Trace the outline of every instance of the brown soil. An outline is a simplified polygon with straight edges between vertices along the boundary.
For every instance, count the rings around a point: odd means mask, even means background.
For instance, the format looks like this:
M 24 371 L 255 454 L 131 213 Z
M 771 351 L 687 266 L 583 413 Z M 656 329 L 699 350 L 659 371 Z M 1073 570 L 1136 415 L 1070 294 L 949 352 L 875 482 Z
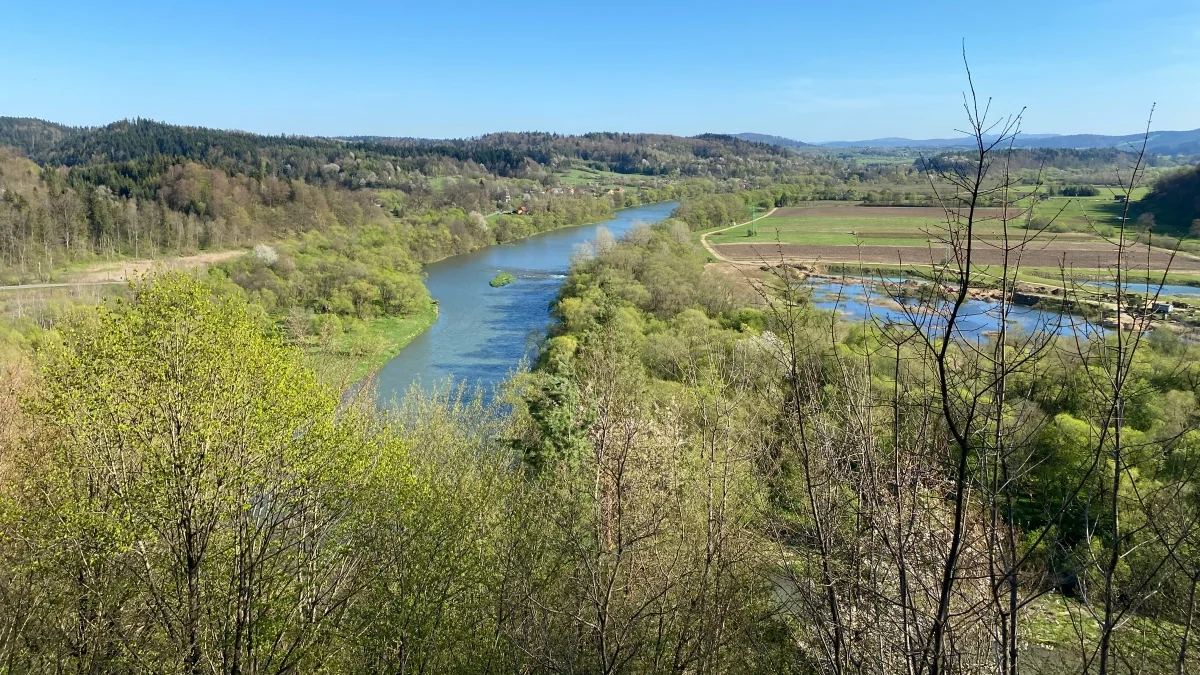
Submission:
M 122 281 L 134 278 L 159 269 L 166 271 L 192 269 L 225 261 L 244 254 L 245 250 L 230 250 L 155 260 L 137 260 L 98 264 L 72 275 L 70 281 L 80 283 L 115 281 Z
M 923 228 L 919 230 L 913 230 L 889 231 L 875 230 L 854 233 L 861 239 L 912 239 L 931 240 L 937 238 L 944 238 L 945 232 L 930 227 L 928 232 Z M 1086 233 L 1056 233 L 1052 238 L 1043 236 L 1030 243 L 1030 247 L 1039 247 L 1050 244 L 1052 240 L 1059 243 L 1065 241 L 1083 241 L 1087 243 L 1099 243 L 1093 235 Z M 975 239 L 982 241 L 1001 242 L 1005 237 L 1001 234 L 976 234 Z M 1025 232 L 1021 230 L 1017 230 L 1010 235 L 1009 240 L 1015 244 L 1020 242 Z
M 946 261 L 950 250 L 942 246 L 817 246 L 786 244 L 723 244 L 715 247 L 721 255 L 734 261 L 749 262 L 810 261 L 832 263 L 847 263 L 937 265 Z M 1055 243 L 1047 245 L 1035 245 L 1019 253 L 1021 267 L 1109 268 L 1116 264 L 1115 247 L 1105 243 Z M 1169 253 L 1159 250 L 1149 250 L 1145 247 L 1136 247 L 1134 253 L 1127 258 L 1129 266 L 1134 269 L 1146 269 L 1148 261 L 1150 269 L 1166 269 L 1169 264 L 1172 271 L 1200 271 L 1200 259 L 1178 254 L 1172 262 Z M 1003 263 L 1003 251 L 993 246 L 982 246 L 974 251 L 972 258 L 974 265 L 998 265 Z
M 764 304 L 763 296 L 761 290 L 768 275 L 758 264 L 741 264 L 721 262 L 714 262 L 705 264 L 705 273 L 711 275 L 722 277 L 730 282 L 736 297 L 736 301 L 742 305 L 758 307 Z

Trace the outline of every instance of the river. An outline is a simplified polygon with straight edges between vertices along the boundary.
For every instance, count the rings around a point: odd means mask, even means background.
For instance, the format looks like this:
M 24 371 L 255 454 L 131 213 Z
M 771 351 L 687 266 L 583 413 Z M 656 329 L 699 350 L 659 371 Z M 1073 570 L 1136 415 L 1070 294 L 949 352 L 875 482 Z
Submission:
M 432 297 L 439 302 L 439 320 L 384 366 L 377 374 L 378 399 L 386 404 L 418 382 L 426 388 L 445 380 L 463 381 L 490 390 L 536 354 L 537 344 L 550 323 L 550 307 L 566 274 L 571 254 L 577 245 L 594 238 L 597 228 L 603 225 L 618 238 L 639 223 L 649 224 L 667 218 L 678 203 L 670 202 L 620 210 L 611 221 L 557 230 L 456 256 L 426 266 L 426 284 Z M 515 283 L 497 288 L 490 287 L 489 281 L 504 270 L 518 278 Z
M 665 219 L 678 204 L 673 202 L 620 210 L 614 219 L 596 224 L 566 228 L 456 256 L 426 266 L 426 286 L 441 308 L 437 322 L 382 368 L 377 375 L 377 390 L 380 402 L 386 404 L 403 395 L 415 382 L 426 388 L 449 380 L 462 381 L 489 391 L 522 366 L 523 361 L 532 360 L 550 322 L 550 308 L 565 277 L 572 253 L 578 245 L 592 239 L 601 225 L 619 237 L 639 223 L 650 224 Z M 907 322 L 908 315 L 888 299 L 888 294 L 870 283 L 824 279 L 809 282 L 815 306 L 840 312 L 846 319 Z M 1092 330 L 1071 317 L 1027 307 L 1012 307 L 1009 320 L 1026 332 L 1048 331 L 1063 335 L 1078 330 L 1086 334 Z M 995 302 L 969 301 L 959 317 L 957 335 L 969 339 L 981 339 L 998 329 Z M 488 284 L 500 272 L 510 272 L 518 281 L 495 289 Z M 925 328 L 936 330 L 936 320 Z M 1179 287 L 1194 294 L 1198 289 Z

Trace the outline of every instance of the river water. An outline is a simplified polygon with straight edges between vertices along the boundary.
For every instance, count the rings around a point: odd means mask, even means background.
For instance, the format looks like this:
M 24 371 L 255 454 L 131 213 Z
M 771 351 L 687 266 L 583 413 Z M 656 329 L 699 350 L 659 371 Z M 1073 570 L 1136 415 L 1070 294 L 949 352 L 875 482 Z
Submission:
M 601 225 L 618 237 L 640 223 L 650 224 L 667 218 L 678 203 L 671 202 L 620 210 L 614 219 L 602 223 L 562 229 L 452 257 L 426 266 L 426 284 L 432 297 L 439 302 L 439 320 L 378 371 L 377 388 L 380 401 L 385 404 L 402 395 L 416 382 L 427 388 L 448 379 L 491 389 L 518 368 L 524 359 L 532 359 L 550 321 L 549 310 L 567 271 L 571 254 L 577 245 L 592 239 Z M 516 283 L 493 289 L 488 283 L 502 270 L 517 276 Z
M 864 321 L 870 319 L 881 323 L 918 324 L 933 336 L 940 337 L 945 325 L 938 314 L 906 310 L 895 302 L 891 294 L 878 285 L 884 282 L 892 284 L 905 282 L 903 278 L 871 277 L 869 282 L 852 279 L 840 280 L 824 279 L 807 281 L 804 285 L 813 291 L 812 300 L 816 307 L 836 311 L 847 321 Z M 1077 332 L 1083 337 L 1097 332 L 1096 328 L 1073 316 L 1022 306 L 1009 306 L 1007 320 L 1008 328 L 1017 327 L 1025 333 L 1050 332 L 1059 335 L 1067 335 Z M 970 340 L 985 339 L 1000 329 L 999 304 L 993 301 L 967 300 L 956 319 L 955 337 Z M 943 312 L 949 310 L 948 306 L 942 306 Z
M 490 390 L 536 356 L 538 346 L 550 322 L 550 308 L 566 275 L 571 255 L 578 245 L 594 238 L 598 227 L 604 226 L 618 238 L 639 223 L 649 224 L 665 219 L 678 204 L 674 202 L 624 209 L 611 221 L 553 231 L 510 243 L 452 257 L 426 266 L 426 286 L 440 305 L 439 320 L 378 371 L 377 394 L 383 405 L 403 395 L 414 383 L 427 388 L 450 380 Z M 874 284 L 856 280 L 821 280 L 808 281 L 816 307 L 840 312 L 847 319 L 907 323 L 911 316 L 891 300 L 886 292 Z M 1075 331 L 1092 332 L 1070 317 L 1026 307 L 1012 307 L 1008 320 L 1026 332 L 1048 331 L 1062 335 Z M 995 302 L 969 301 L 958 319 L 957 337 L 980 340 L 999 329 Z M 499 272 L 510 272 L 518 281 L 495 289 L 488 284 Z M 929 316 L 925 328 L 936 334 L 938 320 Z M 895 283 L 903 279 L 875 279 Z

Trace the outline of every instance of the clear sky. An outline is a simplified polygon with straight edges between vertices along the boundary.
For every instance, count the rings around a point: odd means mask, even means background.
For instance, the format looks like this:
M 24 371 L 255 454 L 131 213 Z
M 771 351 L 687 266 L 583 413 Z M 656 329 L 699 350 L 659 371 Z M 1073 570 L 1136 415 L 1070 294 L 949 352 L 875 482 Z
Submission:
M 1200 0 L 951 2 L 858 1 L 720 2 L 457 2 L 446 0 L 375 2 L 225 2 L 54 2 L 50 0 L 0 0 L 0 115 L 33 116 L 71 124 L 94 125 L 131 117 L 267 133 L 460 137 L 502 130 L 539 130 L 571 133 L 601 130 L 685 133 L 756 131 L 812 141 L 896 136 L 945 138 L 961 125 L 961 41 L 965 39 L 977 85 L 1005 112 L 1028 106 L 1024 129 L 1029 132 L 1124 134 L 1140 131 L 1151 103 L 1157 102 L 1156 129 L 1200 128 Z

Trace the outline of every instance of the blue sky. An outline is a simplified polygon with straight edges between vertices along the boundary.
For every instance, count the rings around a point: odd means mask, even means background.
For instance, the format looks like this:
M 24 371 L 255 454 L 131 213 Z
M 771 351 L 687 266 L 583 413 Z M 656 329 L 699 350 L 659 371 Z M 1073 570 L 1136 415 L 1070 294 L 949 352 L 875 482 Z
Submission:
M 861 1 L 825 2 L 493 2 L 242 2 L 64 3 L 24 0 L 0 0 L 0 115 L 34 116 L 72 124 L 94 125 L 130 117 L 268 133 L 461 137 L 502 130 L 542 130 L 569 133 L 602 130 L 678 133 L 757 131 L 813 141 L 894 136 L 945 137 L 962 125 L 961 93 L 966 83 L 959 54 L 965 41 L 978 88 L 1006 113 L 1027 106 L 1026 132 L 1131 134 L 1143 127 L 1150 104 L 1157 102 L 1156 129 L 1200 128 L 1200 0 L 1006 3 Z

